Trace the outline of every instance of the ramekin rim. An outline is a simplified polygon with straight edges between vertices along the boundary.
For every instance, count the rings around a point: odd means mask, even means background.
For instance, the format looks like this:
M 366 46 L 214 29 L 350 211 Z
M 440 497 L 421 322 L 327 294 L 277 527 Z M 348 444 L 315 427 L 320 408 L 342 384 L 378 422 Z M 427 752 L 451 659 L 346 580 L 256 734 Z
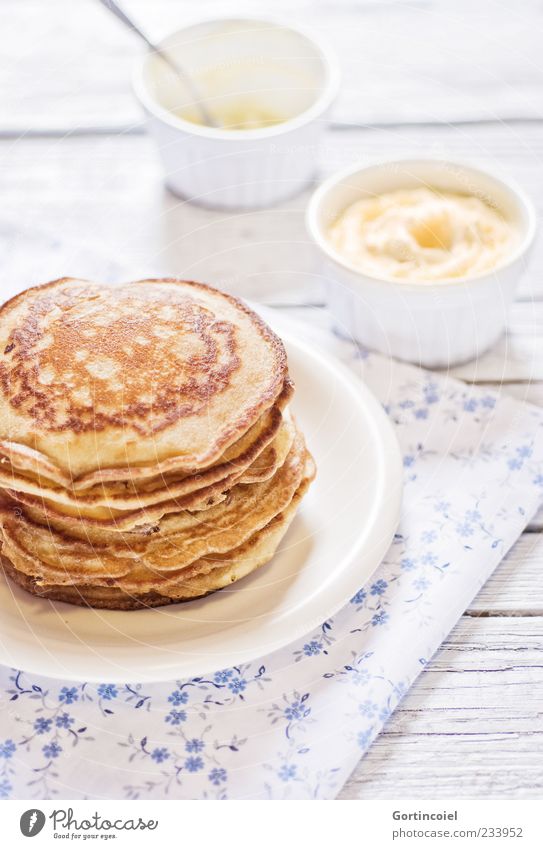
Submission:
M 261 17 L 241 14 L 224 17 L 211 16 L 198 18 L 171 32 L 158 41 L 159 46 L 169 38 L 200 25 L 242 22 L 268 24 L 292 32 L 306 40 L 316 51 L 322 62 L 325 79 L 321 87 L 320 93 L 309 107 L 291 118 L 269 127 L 241 130 L 226 129 L 199 125 L 174 115 L 151 96 L 143 79 L 143 71 L 150 54 L 146 52 L 136 60 L 132 78 L 132 84 L 134 92 L 141 105 L 155 117 L 173 128 L 193 135 L 212 140 L 231 141 L 267 139 L 286 134 L 291 131 L 307 125 L 327 112 L 339 90 L 341 73 L 337 57 L 333 50 L 307 28 L 292 25 L 273 17 Z
M 476 283 L 506 269 L 524 255 L 530 248 L 535 238 L 537 219 L 535 207 L 531 199 L 515 180 L 508 177 L 499 176 L 466 160 L 454 160 L 444 157 L 416 157 L 406 156 L 389 159 L 378 159 L 366 165 L 349 166 L 329 176 L 313 192 L 308 202 L 305 216 L 306 230 L 316 244 L 328 258 L 358 277 L 380 285 L 384 285 L 394 288 L 401 287 L 402 292 L 409 289 L 417 292 L 436 289 L 451 288 L 469 283 Z M 444 164 L 480 174 L 507 189 L 517 200 L 524 209 L 527 222 L 525 232 L 515 250 L 499 264 L 493 268 L 477 274 L 424 282 L 416 282 L 377 276 L 361 270 L 340 255 L 321 232 L 316 220 L 317 209 L 331 189 L 350 176 L 384 166 L 409 163 L 418 164 Z

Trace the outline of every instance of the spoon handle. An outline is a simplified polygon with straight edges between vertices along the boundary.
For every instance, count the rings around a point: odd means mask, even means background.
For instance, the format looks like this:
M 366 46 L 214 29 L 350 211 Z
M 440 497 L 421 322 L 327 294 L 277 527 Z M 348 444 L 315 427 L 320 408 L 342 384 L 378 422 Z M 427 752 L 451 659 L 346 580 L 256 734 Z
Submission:
M 151 41 L 148 37 L 114 0 L 99 0 L 104 6 L 130 29 L 142 39 L 148 47 L 164 61 L 177 75 L 182 80 L 189 90 L 195 106 L 198 108 L 204 121 L 208 126 L 217 127 L 218 123 L 209 112 L 202 100 L 201 95 L 189 74 L 179 65 L 164 51 L 157 45 Z

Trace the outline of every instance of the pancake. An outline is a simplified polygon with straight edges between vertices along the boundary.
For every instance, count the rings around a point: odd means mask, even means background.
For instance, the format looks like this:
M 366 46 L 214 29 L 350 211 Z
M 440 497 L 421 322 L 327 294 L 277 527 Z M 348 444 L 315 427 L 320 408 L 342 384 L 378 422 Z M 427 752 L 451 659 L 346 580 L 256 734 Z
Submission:
M 233 583 L 268 561 L 273 555 L 316 471 L 288 405 L 294 392 L 282 343 L 260 318 L 238 300 L 205 285 L 177 280 L 148 280 L 114 287 L 66 278 L 24 292 L 0 308 L 0 543 L 4 572 L 35 596 L 125 611 L 201 597 Z
M 0 558 L 5 574 L 27 591 L 42 598 L 98 608 L 129 610 L 161 606 L 197 598 L 227 587 L 251 573 L 271 560 L 293 519 L 314 474 L 314 467 L 309 463 L 308 471 L 291 502 L 287 508 L 242 545 L 224 555 L 201 561 L 201 568 L 198 574 L 170 577 L 169 581 L 157 582 L 156 588 L 131 592 L 116 586 L 85 586 L 39 585 L 32 576 L 17 569 L 5 554 Z
M 294 441 L 296 433 L 296 428 L 294 423 L 290 417 L 283 421 L 282 425 L 275 439 L 258 456 L 255 460 L 240 476 L 239 482 L 245 484 L 261 482 L 269 479 L 285 461 Z
M 0 467 L 5 475 L 10 475 L 15 483 L 19 477 L 40 484 L 46 488 L 63 487 L 76 493 L 90 491 L 99 486 L 103 492 L 118 493 L 128 486 L 144 488 L 173 477 L 177 479 L 196 475 L 194 470 L 187 472 L 176 468 L 176 457 L 151 466 L 99 469 L 75 479 L 61 470 L 44 455 L 28 446 L 0 439 Z M 287 375 L 281 392 L 274 405 L 263 413 L 257 422 L 238 440 L 224 452 L 214 465 L 204 470 L 195 470 L 202 475 L 199 479 L 211 482 L 217 471 L 223 473 L 222 467 L 234 465 L 239 468 L 248 466 L 277 433 L 282 421 L 281 412 L 285 409 L 293 394 L 294 389 L 292 381 Z
M 165 500 L 130 510 L 121 510 L 92 505 L 78 504 L 68 505 L 55 502 L 44 496 L 33 495 L 18 490 L 0 489 L 12 501 L 25 508 L 30 516 L 40 522 L 74 537 L 95 542 L 111 542 L 111 533 L 130 533 L 146 535 L 155 531 L 158 523 L 163 517 L 185 511 L 205 511 L 219 504 L 227 498 L 229 490 L 243 478 L 237 471 L 213 484 L 176 498 L 170 498 L 165 490 Z M 279 460 L 284 459 L 286 446 L 283 433 L 274 453 L 273 468 L 277 466 Z M 269 477 L 269 467 L 264 473 L 258 463 L 255 467 L 255 475 L 265 480 Z M 291 429 L 286 430 L 287 444 L 291 442 Z
M 22 505 L 39 510 L 49 523 L 62 523 L 69 532 L 77 533 L 81 527 L 93 527 L 97 529 L 146 531 L 149 525 L 154 524 L 164 516 L 185 510 L 203 510 L 215 505 L 226 498 L 227 493 L 237 480 L 237 475 L 235 474 L 204 488 L 175 499 L 168 499 L 159 503 L 130 511 L 119 511 L 101 507 L 70 507 L 56 503 L 45 497 L 33 496 L 16 490 L 6 489 L 2 490 L 8 497 Z
M 202 473 L 183 477 L 179 480 L 174 477 L 162 477 L 139 490 L 128 482 L 118 486 L 116 490 L 100 485 L 78 493 L 73 490 L 58 487 L 52 488 L 43 487 L 39 482 L 9 472 L 0 466 L 0 488 L 25 494 L 40 500 L 45 499 L 62 512 L 64 508 L 81 517 L 110 519 L 121 511 L 134 512 L 147 506 L 188 496 L 198 492 L 197 500 L 200 504 L 202 493 L 209 494 L 211 485 L 232 483 L 240 479 L 254 480 L 260 477 L 273 474 L 274 469 L 283 462 L 294 438 L 294 427 L 289 420 L 281 420 L 278 432 L 270 444 L 253 459 L 253 451 L 247 451 L 243 457 L 231 462 L 226 461 Z
M 249 486 L 240 483 L 230 491 L 228 499 L 204 513 L 183 512 L 163 521 L 154 535 L 112 545 L 98 545 L 72 538 L 29 520 L 28 516 L 8 504 L 0 505 L 0 519 L 3 537 L 3 551 L 20 570 L 43 582 L 51 582 L 51 577 L 57 584 L 109 584 L 112 577 L 120 577 L 133 571 L 153 581 L 159 573 L 177 571 L 210 554 L 224 553 L 237 547 L 272 520 L 276 515 L 287 508 L 300 484 L 307 464 L 306 453 L 303 437 L 299 433 L 287 458 L 271 479 Z
M 210 466 L 272 406 L 281 393 L 287 374 L 287 360 L 282 342 L 255 313 L 237 299 L 205 285 L 181 280 L 148 280 L 115 287 L 65 278 L 27 290 L 0 307 L 0 437 L 5 441 L 30 448 L 71 479 L 112 468 L 136 468 L 171 462 L 176 469 L 190 471 Z

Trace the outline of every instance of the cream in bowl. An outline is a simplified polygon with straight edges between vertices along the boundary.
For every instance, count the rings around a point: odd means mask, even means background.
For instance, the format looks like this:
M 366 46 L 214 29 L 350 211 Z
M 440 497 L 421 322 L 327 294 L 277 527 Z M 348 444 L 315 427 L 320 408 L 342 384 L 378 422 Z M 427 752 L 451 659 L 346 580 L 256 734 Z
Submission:
M 508 182 L 469 165 L 429 159 L 388 162 L 350 170 L 329 179 L 312 195 L 307 214 L 308 230 L 327 260 L 330 307 L 339 330 L 375 350 L 430 367 L 444 367 L 474 358 L 491 346 L 503 331 L 508 311 L 535 232 L 535 214 L 531 203 L 517 187 Z
M 135 76 L 135 90 L 147 116 L 149 130 L 156 140 L 165 171 L 167 184 L 175 193 L 205 205 L 223 208 L 246 208 L 270 205 L 296 193 L 313 177 L 316 168 L 319 142 L 326 125 L 326 116 L 338 90 L 339 72 L 334 56 L 313 37 L 289 26 L 245 17 L 198 23 L 180 30 L 162 41 L 161 46 L 191 77 L 217 126 L 205 125 L 189 89 L 159 56 L 149 54 L 138 65 Z
M 265 108 L 259 103 L 258 99 L 244 97 L 225 104 L 215 103 L 212 112 L 212 116 L 217 122 L 220 128 L 224 130 L 239 130 L 243 131 L 267 128 L 283 122 L 286 118 L 278 113 Z M 183 106 L 173 113 L 184 120 L 204 126 L 201 113 L 191 104 L 187 106 Z
M 428 186 L 387 192 L 370 198 L 360 199 L 345 209 L 329 229 L 329 239 L 337 252 L 363 273 L 383 279 L 425 283 L 436 281 L 470 277 L 492 270 L 506 260 L 518 242 L 519 235 L 517 227 L 496 208 L 478 197 L 452 192 L 442 192 Z

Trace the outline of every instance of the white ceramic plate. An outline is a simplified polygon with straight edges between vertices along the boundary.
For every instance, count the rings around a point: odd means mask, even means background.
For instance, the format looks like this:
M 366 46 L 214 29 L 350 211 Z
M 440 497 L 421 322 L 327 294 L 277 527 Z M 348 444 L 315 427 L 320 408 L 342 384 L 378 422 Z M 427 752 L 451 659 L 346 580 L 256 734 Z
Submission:
M 0 663 L 35 673 L 79 681 L 160 681 L 199 675 L 254 659 L 303 637 L 340 609 L 372 575 L 388 548 L 397 525 L 401 496 L 402 467 L 396 438 L 382 408 L 365 387 L 345 367 L 296 339 L 291 326 L 273 321 L 287 347 L 290 369 L 297 387 L 292 407 L 317 463 L 318 474 L 273 562 L 229 588 L 198 601 L 148 610 L 127 612 L 94 610 L 37 599 L 2 578 L 0 582 Z

